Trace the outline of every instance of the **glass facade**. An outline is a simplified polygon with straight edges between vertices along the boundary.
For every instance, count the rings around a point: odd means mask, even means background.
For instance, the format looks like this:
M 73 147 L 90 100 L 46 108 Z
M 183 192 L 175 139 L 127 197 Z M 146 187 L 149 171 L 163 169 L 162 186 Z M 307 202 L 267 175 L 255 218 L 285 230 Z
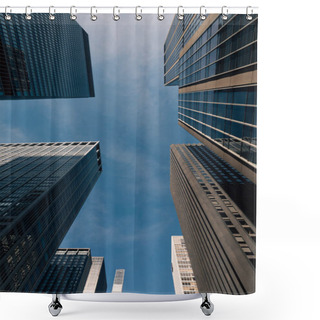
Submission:
M 216 90 L 210 90 L 197 92 L 183 93 L 179 93 L 178 119 L 209 139 L 214 141 L 241 157 L 252 163 L 256 164 L 257 126 L 257 113 L 256 98 L 257 86 L 253 85 L 244 87 Z
M 181 87 L 201 81 L 215 78 L 222 75 L 226 76 L 227 74 L 247 67 L 256 68 L 257 58 L 257 15 L 254 15 L 252 21 L 247 20 L 245 15 L 232 15 L 225 20 L 220 16 L 207 28 L 197 40 L 180 59 L 179 78 L 179 87 Z
M 179 55 L 181 50 L 193 35 L 201 24 L 203 20 L 200 19 L 200 15 L 185 15 L 183 20 L 179 20 L 176 15 L 174 18 L 166 40 L 164 46 L 164 83 L 171 86 L 179 84 Z
M 0 144 L 0 290 L 28 292 L 33 291 L 35 284 L 62 241 L 102 171 L 99 142 L 65 142 L 63 143 L 44 143 Z
M 26 20 L 23 14 L 13 14 L 10 22 L 5 20 L 5 14 L 0 14 L 0 99 L 56 98 L 69 98 L 94 97 L 94 92 L 89 43 L 88 35 L 77 22 L 70 19 L 69 15 L 63 14 L 57 14 L 54 23 L 48 19 L 48 14 L 34 13 L 31 20 Z
M 179 34 L 174 38 L 178 23 L 174 20 L 167 37 L 173 41 L 168 48 L 174 47 L 180 53 L 176 53 L 175 74 L 176 81 L 168 84 L 179 86 L 178 119 L 179 124 L 203 143 L 216 153 L 219 148 L 219 154 L 228 153 L 229 157 L 228 161 L 238 169 L 247 166 L 242 172 L 253 181 L 255 181 L 257 154 L 257 86 L 256 78 L 257 62 L 257 38 L 258 16 L 254 14 L 252 20 L 247 20 L 245 15 L 228 15 L 228 20 L 223 20 L 220 15 L 208 17 L 201 24 L 201 32 L 199 23 L 200 17 L 190 20 L 191 15 L 187 15 L 190 22 L 189 30 L 197 31 L 197 38 L 188 43 L 178 44 Z M 165 62 L 170 60 L 165 58 Z
M 58 249 L 56 253 L 50 261 L 49 265 L 39 283 L 38 287 L 34 290 L 35 292 L 56 294 L 59 293 L 82 293 L 88 276 L 91 265 L 91 256 L 90 249 Z

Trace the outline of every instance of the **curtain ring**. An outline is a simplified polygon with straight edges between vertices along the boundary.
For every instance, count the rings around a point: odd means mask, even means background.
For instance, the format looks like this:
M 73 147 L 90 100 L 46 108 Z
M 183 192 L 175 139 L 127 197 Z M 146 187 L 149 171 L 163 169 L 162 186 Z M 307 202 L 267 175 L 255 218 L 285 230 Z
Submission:
M 78 18 L 77 17 L 73 12 L 73 8 L 74 10 L 74 12 L 77 13 L 77 10 L 75 6 L 71 6 L 70 9 L 70 19 L 74 21 Z
M 10 8 L 10 6 L 6 6 L 5 9 L 5 20 L 10 21 L 12 17 L 10 17 L 12 16 L 8 14 L 8 8 Z M 10 11 L 11 13 L 11 8 Z
M 142 10 L 140 6 L 137 6 L 135 9 L 136 20 L 139 21 L 143 20 L 142 19 L 142 14 L 141 16 Z M 138 7 L 140 10 L 140 14 L 138 14 Z
M 223 6 L 221 11 L 222 17 L 223 20 L 227 20 L 228 18 L 228 10 L 227 6 Z
M 177 15 L 179 21 L 180 19 L 180 21 L 184 19 L 184 10 L 183 6 L 179 6 L 177 9 Z M 180 12 L 180 9 L 182 9 L 182 12 Z
M 55 20 L 55 15 L 54 15 L 55 11 L 54 6 L 50 6 L 49 9 L 49 18 L 51 21 Z M 52 13 L 52 9 L 53 11 L 54 13 Z
M 113 7 L 113 19 L 114 21 L 118 21 L 120 18 L 118 6 L 114 6 L 116 7 Z M 116 11 L 117 8 L 118 10 L 117 15 L 115 11 Z
M 25 19 L 27 20 L 31 20 L 32 17 L 31 16 L 32 10 L 30 6 L 26 6 L 25 11 Z M 30 7 L 30 12 L 28 12 L 28 10 Z
M 160 21 L 164 20 L 165 16 L 164 18 L 164 11 L 163 6 L 159 6 L 158 9 L 158 20 Z M 160 8 L 162 8 L 162 14 L 160 14 Z
M 248 6 L 246 9 L 246 18 L 249 22 L 250 21 L 253 19 L 252 14 L 253 14 L 253 10 L 251 6 Z M 249 7 L 251 9 L 251 13 L 249 13 Z
M 207 11 L 205 7 L 206 6 L 201 6 L 200 9 L 200 18 L 201 20 L 205 20 L 207 16 Z
M 97 15 L 93 14 L 93 10 L 95 7 L 95 13 L 97 13 L 97 10 L 95 6 L 92 6 L 90 10 L 91 19 L 92 21 L 96 21 L 97 19 Z

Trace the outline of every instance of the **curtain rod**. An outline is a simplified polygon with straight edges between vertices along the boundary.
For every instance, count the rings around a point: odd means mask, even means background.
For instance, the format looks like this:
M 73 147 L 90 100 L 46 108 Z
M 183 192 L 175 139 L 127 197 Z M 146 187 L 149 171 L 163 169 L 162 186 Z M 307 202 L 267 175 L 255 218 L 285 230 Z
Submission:
M 221 7 L 207 7 L 203 6 L 193 7 L 186 7 L 182 6 L 176 7 L 165 7 L 161 6 L 157 7 L 135 6 L 137 7 L 121 6 L 105 7 L 99 6 L 85 7 L 77 6 L 67 7 L 53 6 L 49 7 L 33 6 L 20 7 L 16 6 L 2 6 L 0 9 L 0 13 L 14 14 L 50 13 L 69 13 L 71 12 L 75 14 L 114 14 L 116 9 L 117 14 L 137 14 L 137 12 L 140 14 L 159 14 L 159 12 L 164 15 L 167 14 L 218 14 L 222 13 L 227 14 L 258 14 L 258 7 L 231 7 L 225 6 Z

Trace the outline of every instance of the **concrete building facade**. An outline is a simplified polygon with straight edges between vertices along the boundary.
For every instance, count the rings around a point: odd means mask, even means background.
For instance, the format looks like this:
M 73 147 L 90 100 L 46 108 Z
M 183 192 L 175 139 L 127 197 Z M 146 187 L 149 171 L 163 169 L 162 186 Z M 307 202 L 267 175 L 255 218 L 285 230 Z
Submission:
M 198 293 L 197 285 L 193 271 L 188 253 L 185 242 L 183 236 L 171 236 L 171 254 L 172 272 L 175 294 L 193 294 Z
M 170 186 L 173 199 L 197 284 L 199 292 L 214 292 L 234 294 L 245 294 L 255 292 L 255 226 L 247 217 L 233 198 L 225 191 L 227 187 L 221 187 L 222 182 L 216 172 L 221 171 L 222 166 L 225 166 L 225 182 L 229 180 L 230 188 L 237 188 L 237 184 L 248 183 L 245 188 L 250 189 L 250 180 L 234 169 L 226 162 L 222 158 L 218 159 L 220 164 L 209 165 L 212 161 L 211 156 L 217 157 L 212 151 L 202 145 L 171 145 L 171 159 Z M 246 193 L 250 195 L 250 190 Z
M 103 293 L 107 291 L 107 280 L 106 275 L 104 258 L 102 257 L 92 257 L 92 263 L 88 276 L 87 281 L 84 288 L 83 293 Z
M 115 275 L 112 289 L 112 293 L 122 293 L 124 281 L 125 271 L 125 269 L 117 269 L 115 273 Z

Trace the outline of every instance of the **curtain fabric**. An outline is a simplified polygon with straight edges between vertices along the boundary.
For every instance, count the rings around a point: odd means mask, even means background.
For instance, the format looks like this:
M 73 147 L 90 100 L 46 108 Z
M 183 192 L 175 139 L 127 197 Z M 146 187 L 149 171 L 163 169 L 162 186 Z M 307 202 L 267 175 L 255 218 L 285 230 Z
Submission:
M 185 15 L 181 21 L 176 15 L 166 15 L 162 22 L 153 15 L 144 15 L 141 21 L 136 21 L 135 16 L 123 14 L 119 21 L 113 21 L 109 15 L 99 15 L 95 22 L 80 14 L 75 22 L 66 14 L 57 14 L 51 22 L 46 14 L 32 14 L 31 21 L 16 13 L 10 21 L 0 16 L 0 221 L 0 291 L 15 292 L 80 293 L 110 292 L 117 293 L 188 294 L 203 292 L 246 294 L 255 292 L 256 191 L 257 15 L 248 20 L 245 15 L 229 15 L 227 21 L 220 15 L 208 15 L 204 21 L 197 15 Z

